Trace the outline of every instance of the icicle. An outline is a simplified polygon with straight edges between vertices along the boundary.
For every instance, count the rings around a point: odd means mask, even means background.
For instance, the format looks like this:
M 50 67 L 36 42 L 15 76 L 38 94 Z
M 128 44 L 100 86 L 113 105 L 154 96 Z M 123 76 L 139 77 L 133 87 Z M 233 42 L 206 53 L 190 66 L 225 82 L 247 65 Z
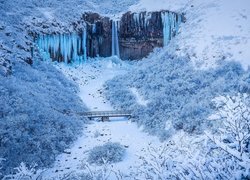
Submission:
M 140 27 L 140 13 L 136 14 L 138 13 L 134 13 L 133 16 L 134 21 L 136 26 L 139 27 Z
M 85 61 L 87 56 L 86 51 L 86 29 L 83 35 L 84 38 L 75 33 L 71 34 L 47 35 L 43 35 L 39 36 L 36 42 L 41 53 L 44 59 L 44 60 L 49 59 L 55 60 L 58 61 L 63 61 L 66 63 L 72 63 L 76 62 L 81 63 L 81 59 L 83 58 L 81 53 L 85 53 L 84 57 Z M 85 44 L 83 49 L 82 44 Z M 83 41 L 81 40 L 84 39 Z M 61 58 L 62 55 L 62 60 Z
M 149 26 L 149 21 L 152 17 L 152 13 L 151 12 L 147 12 L 146 15 L 144 24 L 144 28 L 147 28 L 148 24 Z
M 120 57 L 119 48 L 118 32 L 118 28 L 119 22 L 117 21 L 112 21 L 112 56 L 116 56 Z
M 96 24 L 93 24 L 92 27 L 92 33 L 96 33 Z
M 179 27 L 181 23 L 181 15 L 171 12 L 162 12 L 161 15 L 163 27 L 163 42 L 164 46 L 168 45 L 169 41 L 176 35 L 179 30 Z
M 58 57 L 57 53 L 59 52 L 60 42 L 60 36 L 58 35 L 54 35 L 55 41 L 54 55 L 54 57 Z
M 171 34 L 170 29 L 171 29 L 169 13 L 167 12 L 162 12 L 161 15 L 163 26 L 163 43 L 165 47 L 169 42 Z
M 82 47 L 83 55 L 83 59 L 86 64 L 87 60 L 87 32 L 86 27 L 85 27 L 82 34 Z
M 73 34 L 71 35 L 72 39 L 72 47 L 73 53 L 72 51 L 73 55 L 72 60 L 73 62 L 77 62 L 78 61 L 77 48 L 77 35 L 75 34 Z
M 68 54 L 67 50 L 68 52 L 67 41 L 67 35 L 63 35 L 63 41 L 62 45 L 63 43 L 62 52 L 64 58 L 64 62 L 67 63 L 68 63 Z
M 133 20 L 136 26 L 137 17 L 136 19 L 136 13 L 134 13 L 133 16 Z
M 183 15 L 179 14 L 177 16 L 176 31 L 178 34 L 180 23 L 181 25 L 182 20 L 182 16 Z

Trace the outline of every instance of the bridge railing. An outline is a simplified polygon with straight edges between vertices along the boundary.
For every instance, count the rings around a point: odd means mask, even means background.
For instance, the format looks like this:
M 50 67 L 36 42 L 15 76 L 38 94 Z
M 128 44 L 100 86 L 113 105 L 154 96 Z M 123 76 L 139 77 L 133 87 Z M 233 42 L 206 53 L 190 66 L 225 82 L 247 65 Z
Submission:
M 105 117 L 111 116 L 109 117 L 116 116 L 131 116 L 132 112 L 130 111 L 93 111 L 89 112 L 85 112 L 84 111 L 83 116 L 90 117 L 102 117 L 107 116 Z

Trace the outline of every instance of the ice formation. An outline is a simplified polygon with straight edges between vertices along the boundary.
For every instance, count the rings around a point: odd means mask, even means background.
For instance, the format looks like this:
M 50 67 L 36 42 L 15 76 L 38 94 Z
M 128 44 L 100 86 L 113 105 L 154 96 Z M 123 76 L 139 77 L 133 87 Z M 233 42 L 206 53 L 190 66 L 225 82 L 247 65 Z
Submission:
M 179 14 L 178 14 L 171 12 L 162 12 L 161 15 L 163 27 L 163 42 L 164 46 L 168 45 L 169 41 L 174 37 L 179 30 L 179 26 L 182 21 L 182 16 Z
M 38 48 L 41 53 L 44 60 L 52 59 L 54 61 L 69 63 L 79 63 L 86 62 L 87 58 L 87 48 L 86 43 L 87 35 L 86 30 L 85 28 L 81 34 L 72 33 L 70 34 L 64 34 L 44 35 L 40 35 L 36 41 Z
M 119 22 L 117 21 L 112 21 L 112 56 L 116 56 L 120 57 L 119 46 L 118 34 Z
M 63 62 L 68 63 L 82 63 L 87 61 L 87 55 L 94 57 L 98 56 L 103 47 L 103 38 L 99 38 L 100 34 L 97 24 L 93 23 L 90 27 L 88 32 L 85 27 L 82 32 L 66 34 L 40 35 L 36 42 L 43 58 L 45 60 L 49 59 L 53 61 Z M 182 15 L 172 12 L 164 11 L 160 13 L 147 12 L 137 13 L 133 13 L 132 16 L 135 28 L 135 33 L 139 34 L 145 32 L 153 33 L 157 32 L 161 30 L 161 26 L 157 26 L 152 31 L 152 27 L 156 25 L 151 22 L 156 20 L 162 23 L 163 29 L 162 28 L 163 36 L 163 44 L 164 46 L 168 45 L 169 41 L 176 35 L 179 29 L 179 26 L 182 21 Z M 111 31 L 112 37 L 107 37 L 112 39 L 112 44 L 108 44 L 109 50 L 105 52 L 105 56 L 116 56 L 120 59 L 120 46 L 119 42 L 120 20 L 112 20 L 111 23 L 112 26 Z M 89 38 L 87 43 L 87 35 Z
M 136 24 L 136 26 L 140 28 L 141 24 L 140 17 L 140 13 L 134 13 L 133 16 L 134 21 Z
M 82 47 L 83 57 L 84 62 L 88 61 L 87 60 L 87 34 L 86 29 L 85 29 L 82 34 L 82 46 L 78 46 L 81 47 Z
M 149 21 L 152 17 L 152 13 L 151 12 L 147 12 L 146 15 L 144 25 L 145 29 L 149 24 Z

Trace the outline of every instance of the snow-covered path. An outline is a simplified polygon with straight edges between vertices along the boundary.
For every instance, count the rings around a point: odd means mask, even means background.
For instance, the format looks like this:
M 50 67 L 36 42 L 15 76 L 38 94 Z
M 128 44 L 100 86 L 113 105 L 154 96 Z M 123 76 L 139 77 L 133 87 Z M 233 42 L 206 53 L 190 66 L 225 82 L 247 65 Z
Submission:
M 119 170 L 122 172 L 127 172 L 129 168 L 136 164 L 138 160 L 138 155 L 142 155 L 148 145 L 151 144 L 159 145 L 160 143 L 157 137 L 150 136 L 143 132 L 138 128 L 136 124 L 122 118 L 115 118 L 108 122 L 98 122 L 94 121 L 90 124 L 84 126 L 84 135 L 78 138 L 78 140 L 73 144 L 72 148 L 65 150 L 65 153 L 58 156 L 54 165 L 55 166 L 44 173 L 45 177 L 59 179 L 70 173 L 81 173 L 83 169 L 83 166 L 86 161 L 88 155 L 88 151 L 97 145 L 101 145 L 107 142 L 118 142 L 126 147 L 126 155 L 123 161 L 114 165 L 114 170 Z M 108 80 L 119 74 L 128 72 L 126 71 L 127 65 L 115 65 L 109 60 L 104 59 L 103 63 L 101 61 L 77 67 L 73 67 L 62 65 L 57 65 L 58 68 L 69 78 L 78 84 L 80 90 L 79 95 L 83 101 L 90 110 L 112 110 L 111 106 L 102 95 L 102 85 Z M 93 166 L 92 168 L 97 168 Z

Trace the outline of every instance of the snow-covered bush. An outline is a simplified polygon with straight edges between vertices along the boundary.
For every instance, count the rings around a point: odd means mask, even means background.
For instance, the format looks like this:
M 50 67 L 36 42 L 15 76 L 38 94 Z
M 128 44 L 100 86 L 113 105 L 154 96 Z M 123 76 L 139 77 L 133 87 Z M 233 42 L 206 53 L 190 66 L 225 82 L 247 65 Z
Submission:
M 219 121 L 221 125 L 213 135 L 211 132 L 206 132 L 206 134 L 210 139 L 211 141 L 215 143 L 217 147 L 224 151 L 237 160 L 239 165 L 240 166 L 250 173 L 250 166 L 249 168 L 250 160 L 250 153 L 249 149 L 250 139 L 250 112 L 249 95 L 245 94 L 238 94 L 235 96 L 224 96 L 216 97 L 213 101 L 217 110 L 216 113 L 211 116 L 210 119 Z
M 166 122 L 170 121 L 175 129 L 182 129 L 187 132 L 201 133 L 205 129 L 211 126 L 211 122 L 206 119 L 213 110 L 212 99 L 217 96 L 227 94 L 231 94 L 239 91 L 239 84 L 246 73 L 241 66 L 241 65 L 235 62 L 221 62 L 217 68 L 206 70 L 198 70 L 194 69 L 190 62 L 185 59 L 177 59 L 167 55 L 163 57 L 152 57 L 141 62 L 135 63 L 136 67 L 131 70 L 131 72 L 121 76 L 116 77 L 106 83 L 106 88 L 105 95 L 117 109 L 122 109 L 131 110 L 138 124 L 144 126 L 146 131 L 161 136 L 167 135 L 170 133 L 165 133 L 165 128 Z M 129 90 L 131 87 L 136 88 L 143 98 L 149 102 L 147 106 L 143 106 L 136 102 L 134 95 Z M 164 139 L 167 137 L 161 137 Z
M 42 177 L 42 172 L 44 171 L 40 170 L 36 170 L 36 169 L 35 165 L 30 167 L 27 167 L 25 163 L 21 163 L 19 167 L 13 169 L 16 171 L 14 173 L 10 175 L 6 175 L 3 179 L 4 180 L 31 180 L 38 179 Z
M 1 170 L 3 166 L 3 161 L 6 159 L 0 158 L 0 170 Z M 2 173 L 0 171 L 0 176 L 2 176 Z
M 240 89 L 241 94 L 242 93 L 246 93 L 250 94 L 250 71 L 243 76 L 239 86 L 241 87 L 239 87 Z
M 50 180 L 66 180 L 64 179 L 71 180 L 103 180 L 116 179 L 120 179 L 122 180 L 124 178 L 120 178 L 120 173 L 115 170 L 114 171 L 113 165 L 106 162 L 100 166 L 92 166 L 89 164 L 85 162 L 84 162 L 78 171 L 73 171 L 65 174 L 61 174 L 59 175 L 55 178 L 47 179 Z
M 248 146 L 250 142 L 250 110 L 249 95 L 245 94 L 239 94 L 235 96 L 221 96 L 214 99 L 213 101 L 215 104 L 217 111 L 215 115 L 214 114 L 214 118 L 218 118 L 221 122 L 222 123 L 222 127 L 218 129 L 218 133 L 227 144 L 232 148 L 236 149 L 240 154 L 241 157 L 245 151 L 249 152 Z
M 250 171 L 241 166 L 241 162 L 238 161 L 237 158 L 233 157 L 217 148 L 216 149 L 206 136 L 201 136 L 200 138 L 194 137 L 188 137 L 186 134 L 187 138 L 183 139 L 188 142 L 181 141 L 182 138 L 178 138 L 178 141 L 168 141 L 165 145 L 158 147 L 153 147 L 149 145 L 144 155 L 141 155 L 139 164 L 132 168 L 132 172 L 129 175 L 138 179 L 148 179 L 152 180 L 157 179 L 163 180 L 170 179 L 191 179 L 195 180 L 204 179 L 210 180 L 217 179 L 247 179 Z
M 66 148 L 76 139 L 76 135 L 80 133 L 82 124 L 84 119 L 76 114 L 85 110 L 79 97 L 74 93 L 78 89 L 70 82 L 58 71 L 53 66 L 37 61 L 31 66 L 25 63 L 20 62 L 16 62 L 14 66 L 12 75 L 7 77 L 0 76 L 0 155 L 5 159 L 2 170 L 5 174 L 10 174 L 14 167 L 18 167 L 21 162 L 26 163 L 29 167 L 32 163 L 36 163 L 40 167 L 49 166 L 54 160 L 56 155 L 63 151 Z
M 7 76 L 11 74 L 11 67 L 12 69 L 10 61 L 5 59 L 4 58 L 0 56 L 0 75 L 5 76 Z M 1 52 L 0 54 L 1 56 Z
M 88 158 L 88 162 L 92 164 L 95 163 L 93 164 L 101 165 L 107 163 L 114 163 L 122 161 L 125 155 L 125 149 L 122 145 L 118 143 L 113 143 L 109 142 L 101 146 L 97 146 L 90 150 Z

